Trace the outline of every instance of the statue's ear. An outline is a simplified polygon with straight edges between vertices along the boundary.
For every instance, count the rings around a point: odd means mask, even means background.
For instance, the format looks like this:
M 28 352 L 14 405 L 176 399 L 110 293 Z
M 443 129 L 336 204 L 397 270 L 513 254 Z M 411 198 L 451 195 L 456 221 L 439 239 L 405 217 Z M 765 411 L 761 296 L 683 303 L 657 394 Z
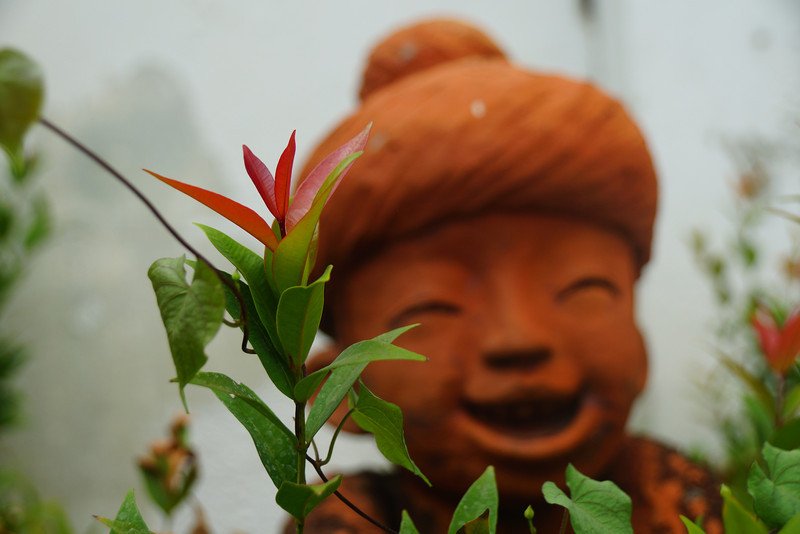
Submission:
M 307 373 L 309 374 L 321 369 L 334 361 L 341 351 L 341 347 L 334 345 L 314 353 L 309 358 L 306 363 Z M 338 426 L 349 410 L 347 398 L 345 397 L 334 412 L 328 422 L 331 425 Z M 343 426 L 343 430 L 353 433 L 365 433 L 349 417 Z M 310 402 L 313 403 L 316 399 L 316 392 L 311 398 Z

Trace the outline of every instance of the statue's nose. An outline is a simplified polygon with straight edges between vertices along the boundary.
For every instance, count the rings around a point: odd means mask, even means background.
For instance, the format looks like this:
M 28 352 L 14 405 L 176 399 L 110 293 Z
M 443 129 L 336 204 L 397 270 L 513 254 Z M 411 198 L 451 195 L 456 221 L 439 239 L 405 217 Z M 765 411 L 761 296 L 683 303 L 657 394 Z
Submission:
M 486 367 L 495 371 L 502 372 L 511 372 L 532 370 L 548 360 L 552 357 L 552 348 L 544 345 L 529 345 L 531 346 L 505 347 L 499 347 L 485 351 L 483 357 Z

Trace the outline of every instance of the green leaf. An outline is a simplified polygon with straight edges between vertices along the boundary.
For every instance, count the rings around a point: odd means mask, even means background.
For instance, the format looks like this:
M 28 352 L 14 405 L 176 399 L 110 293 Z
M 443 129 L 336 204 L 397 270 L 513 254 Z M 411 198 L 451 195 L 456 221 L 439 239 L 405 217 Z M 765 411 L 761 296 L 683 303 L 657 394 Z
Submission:
M 317 281 L 307 286 L 297 286 L 286 289 L 282 294 L 279 301 L 276 320 L 277 330 L 285 351 L 297 367 L 301 366 L 305 361 L 318 330 L 323 311 L 325 283 L 330 279 L 331 266 L 329 266 Z
M 582 474 L 570 463 L 566 470 L 566 483 L 570 490 L 571 497 L 567 495 L 552 482 L 546 482 L 542 488 L 543 496 L 548 503 L 562 506 L 569 511 L 571 524 L 576 534 L 614 534 L 633 533 L 631 522 L 632 506 L 630 497 L 611 481 L 596 481 Z
M 420 534 L 406 510 L 403 510 L 401 522 L 398 534 Z
M 688 534 L 706 534 L 704 530 L 699 526 L 686 517 L 687 516 L 680 515 L 680 518 L 686 528 Z
M 342 477 L 339 475 L 322 484 L 313 485 L 299 484 L 293 482 L 287 481 L 282 484 L 279 489 L 276 496 L 276 501 L 278 505 L 298 520 L 302 520 L 315 508 L 322 502 L 336 491 L 342 482 Z
M 212 244 L 242 275 L 249 285 L 258 316 L 266 329 L 273 346 L 277 348 L 281 346 L 276 327 L 276 315 L 278 300 L 269 282 L 265 268 L 265 259 L 220 231 L 204 225 L 196 225 L 204 232 Z M 265 248 L 265 255 L 269 255 L 269 250 Z
M 374 395 L 367 387 L 361 384 L 357 403 L 351 417 L 360 428 L 374 435 L 377 447 L 384 457 L 391 462 L 408 470 L 421 478 L 430 486 L 430 482 L 411 459 L 405 442 L 403 430 L 403 416 L 400 408 L 396 405 L 383 400 Z
M 727 369 L 744 383 L 755 396 L 762 409 L 770 420 L 774 419 L 775 413 L 775 401 L 771 393 L 763 381 L 748 370 L 742 365 L 726 355 L 720 355 L 720 361 Z
M 764 405 L 751 395 L 744 395 L 743 400 L 745 412 L 757 435 L 759 442 L 765 442 L 772 436 L 775 430 L 774 420 L 764 406 Z
M 405 327 L 381 335 L 369 340 L 359 342 L 345 349 L 331 365 L 317 372 L 319 373 L 331 371 L 329 376 L 319 393 L 308 415 L 306 426 L 307 438 L 309 442 L 331 415 L 369 363 L 373 361 L 394 359 L 417 360 L 424 360 L 425 358 L 413 352 L 392 345 L 385 340 L 393 340 L 410 327 Z M 314 390 L 310 388 L 312 383 L 305 383 L 301 386 L 302 393 Z M 313 380 L 319 380 L 318 374 Z
M 254 392 L 242 384 L 238 384 L 228 377 L 217 373 L 202 373 L 197 376 L 193 382 L 211 389 L 217 397 L 239 421 L 250 434 L 262 463 L 276 487 L 280 487 L 283 482 L 297 480 L 297 450 L 295 437 Z
M 103 517 L 95 518 L 100 522 L 111 528 L 110 534 L 151 534 L 150 530 L 143 519 L 137 507 L 133 490 L 130 490 L 126 496 L 114 520 Z
M 777 534 L 800 534 L 800 514 L 796 514 Z
M 474 482 L 463 496 L 456 509 L 448 529 L 448 534 L 455 534 L 468 523 L 480 517 L 488 510 L 489 514 L 489 533 L 494 534 L 496 530 L 499 498 L 495 478 L 494 468 L 490 465 L 479 478 Z
M 785 423 L 783 427 L 776 429 L 772 436 L 768 442 L 778 448 L 786 450 L 800 449 L 800 419 L 794 419 L 786 423 Z
M 307 266 L 311 255 L 313 257 L 312 245 L 317 226 L 325 204 L 331 193 L 337 178 L 352 162 L 363 153 L 357 152 L 342 160 L 326 179 L 324 183 L 317 193 L 309 210 L 288 234 L 279 243 L 272 260 L 272 274 L 278 291 L 282 292 L 290 287 L 305 285 L 305 276 L 311 271 L 313 266 Z
M 786 394 L 783 409 L 783 418 L 786 419 L 793 417 L 800 407 L 800 384 L 797 384 Z
M 723 519 L 724 529 L 726 534 L 768 534 L 768 528 L 745 508 L 736 498 L 728 487 L 723 484 L 720 492 L 723 498 Z
M 325 378 L 326 378 L 330 371 L 328 368 L 323 368 L 308 375 L 299 381 L 294 388 L 294 399 L 299 402 L 307 402 Z
M 747 484 L 749 493 L 753 496 L 754 510 L 767 526 L 774 528 L 780 527 L 786 523 L 794 516 L 800 513 L 800 450 L 786 451 L 774 447 L 767 443 L 762 450 L 766 468 L 765 472 L 758 463 L 754 463 L 750 471 Z
M 182 389 L 202 367 L 207 360 L 204 349 L 217 332 L 222 322 L 225 302 L 222 286 L 215 272 L 202 262 L 197 262 L 191 285 L 186 282 L 185 257 L 165 258 L 156 261 L 149 269 L 148 275 L 152 283 L 165 328 L 176 371 L 182 399 L 186 405 Z
M 292 377 L 285 360 L 272 343 L 268 333 L 258 315 L 249 287 L 241 281 L 235 281 L 245 304 L 248 321 L 248 340 L 258 357 L 269 377 L 278 390 L 288 397 L 292 398 Z M 235 322 L 241 319 L 240 305 L 230 288 L 225 287 L 226 297 L 226 309 Z M 226 274 L 229 280 L 233 281 L 233 277 Z
M 224 394 L 241 399 L 253 407 L 264 417 L 271 421 L 276 428 L 283 431 L 290 439 L 294 440 L 294 435 L 261 399 L 252 390 L 242 383 L 238 383 L 229 377 L 221 373 L 205 372 L 199 372 L 191 382 L 191 384 L 208 388 L 214 392 Z
M 42 243 L 46 236 L 50 233 L 51 227 L 51 222 L 47 202 L 44 196 L 37 196 L 33 201 L 31 205 L 33 213 L 33 217 L 25 233 L 24 243 L 26 250 L 31 250 Z
M 488 508 L 481 516 L 465 524 L 458 530 L 458 534 L 490 534 L 489 513 Z
M 13 175 L 18 176 L 24 175 L 26 166 L 23 147 L 23 140 L 28 129 L 39 117 L 44 95 L 44 85 L 41 70 L 32 60 L 19 51 L 5 47 L 0 52 L 0 144 L 10 157 Z
M 390 343 L 373 338 L 374 339 L 357 342 L 346 349 L 325 369 L 332 370 L 346 366 L 363 365 L 378 361 L 400 360 L 417 361 L 427 361 L 427 357 L 397 346 Z

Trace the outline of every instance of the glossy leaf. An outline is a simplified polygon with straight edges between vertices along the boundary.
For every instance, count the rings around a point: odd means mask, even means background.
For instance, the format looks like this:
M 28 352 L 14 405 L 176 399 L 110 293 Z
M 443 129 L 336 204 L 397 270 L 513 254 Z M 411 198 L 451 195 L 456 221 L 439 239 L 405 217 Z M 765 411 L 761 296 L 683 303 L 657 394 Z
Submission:
M 220 231 L 204 225 L 198 225 L 212 244 L 242 275 L 249 285 L 258 316 L 266 330 L 273 347 L 280 347 L 280 341 L 275 326 L 278 301 L 268 281 L 262 257 Z
M 368 364 L 345 366 L 331 372 L 321 389 L 309 412 L 306 424 L 306 436 L 308 443 L 326 422 L 331 416 Z
M 275 179 L 267 167 L 246 145 L 242 145 L 244 165 L 247 173 L 273 217 L 278 218 L 278 207 L 276 202 L 275 187 Z
M 210 388 L 217 397 L 245 428 L 251 436 L 261 461 L 274 484 L 277 488 L 285 481 L 292 481 L 297 479 L 296 455 L 297 453 L 295 436 L 286 428 L 260 399 L 248 388 L 242 384 L 237 384 L 229 378 L 216 373 L 204 373 L 197 378 L 198 384 Z
M 488 508 L 481 516 L 467 523 L 458 530 L 458 534 L 490 534 L 489 512 Z
M 367 364 L 372 362 L 394 360 L 427 361 L 426 357 L 414 352 L 392 344 L 392 343 L 372 339 L 355 343 L 343 351 L 326 369 L 332 370 L 347 366 Z
M 680 518 L 686 529 L 687 534 L 706 534 L 704 530 L 700 526 L 693 522 L 685 516 L 681 515 L 680 514 Z
M 259 397 L 249 388 L 242 383 L 238 383 L 226 375 L 220 373 L 206 372 L 199 372 L 191 382 L 190 384 L 208 388 L 216 393 L 224 394 L 241 399 L 254 408 L 274 425 L 275 429 L 283 432 L 288 437 L 293 440 L 294 435 Z
M 800 514 L 797 514 L 791 519 L 781 529 L 777 534 L 800 534 Z
M 243 281 L 237 281 L 238 289 L 247 310 L 248 324 L 248 342 L 256 352 L 261 363 L 273 384 L 286 396 L 291 398 L 293 389 L 291 374 L 282 356 L 273 346 L 266 329 L 260 320 L 249 288 Z M 226 309 L 234 321 L 238 321 L 240 317 L 240 304 L 229 288 L 224 287 L 226 294 Z
M 211 191 L 169 178 L 145 169 L 146 172 L 166 184 L 187 195 L 218 213 L 250 234 L 271 250 L 275 250 L 278 244 L 277 239 L 267 222 L 252 209 L 215 192 Z
M 430 482 L 413 461 L 410 457 L 404 437 L 403 426 L 403 416 L 400 408 L 394 404 L 380 399 L 362 384 L 359 392 L 358 399 L 351 417 L 360 428 L 374 435 L 377 447 L 384 457 L 392 463 L 408 470 L 421 478 L 430 486 Z
M 350 156 L 341 162 L 332 172 L 317 194 L 309 210 L 278 244 L 272 262 L 272 271 L 277 289 L 281 292 L 288 288 L 305 284 L 304 276 L 311 268 L 307 264 L 312 243 L 323 208 L 331 194 L 336 181 L 342 173 L 361 153 L 359 152 Z
M 419 534 L 419 532 L 408 513 L 406 510 L 402 510 L 401 522 L 398 534 Z
M 30 126 L 38 120 L 44 98 L 44 84 L 41 70 L 34 62 L 20 51 L 9 48 L 5 48 L 0 51 L 0 145 L 9 156 L 13 174 L 18 177 L 24 175 L 26 166 L 23 145 L 23 140 Z
M 110 534 L 151 534 L 151 531 L 143 519 L 138 509 L 133 490 L 130 490 L 126 496 L 114 520 L 103 517 L 96 517 L 97 520 L 110 528 Z
M 297 131 L 293 131 L 286 147 L 280 157 L 276 168 L 275 181 L 275 195 L 278 212 L 276 218 L 280 221 L 285 221 L 289 206 L 289 201 L 291 186 L 292 170 L 296 148 L 295 137 Z
M 631 522 L 632 506 L 630 497 L 611 481 L 596 481 L 582 474 L 570 463 L 566 471 L 566 483 L 570 490 L 570 496 L 568 496 L 552 482 L 546 482 L 542 487 L 543 496 L 548 503 L 562 506 L 569 511 L 570 522 L 576 534 L 616 534 L 633 533 Z
M 185 257 L 165 258 L 158 260 L 150 267 L 148 274 L 153 286 L 163 322 L 165 326 L 180 389 L 183 399 L 183 388 L 203 366 L 207 360 L 204 349 L 215 335 L 221 325 L 225 306 L 225 299 L 221 284 L 215 272 L 202 262 L 197 262 L 191 285 L 186 280 Z
M 766 471 L 756 462 L 751 468 L 748 478 L 748 491 L 753 497 L 755 511 L 768 527 L 777 528 L 788 522 L 792 517 L 800 513 L 800 450 L 787 451 L 776 448 L 767 443 L 762 450 Z
M 277 492 L 276 499 L 277 504 L 295 518 L 299 520 L 303 519 L 315 508 L 336 491 L 341 484 L 342 480 L 341 474 L 324 483 L 315 485 L 299 484 L 293 482 L 287 481 L 282 484 Z
M 306 430 L 309 442 L 331 415 L 369 363 L 373 361 L 392 359 L 411 360 L 424 360 L 425 358 L 413 352 L 391 345 L 388 340 L 393 340 L 402 333 L 406 331 L 411 327 L 404 327 L 352 345 L 343 351 L 331 365 L 318 373 L 322 374 L 328 370 L 332 371 L 322 387 L 308 415 L 306 426 Z M 300 382 L 301 388 L 305 393 L 310 389 L 308 383 Z M 340 359 L 349 364 L 336 363 Z M 320 379 L 318 374 L 313 380 Z
M 361 132 L 327 156 L 312 170 L 299 186 L 293 199 L 287 215 L 286 222 L 287 232 L 291 232 L 294 227 L 310 209 L 318 192 L 341 162 L 355 154 L 364 151 L 371 127 L 371 122 Z M 342 169 L 331 189 L 331 195 L 348 171 L 352 162 Z
M 305 402 L 309 400 L 313 394 L 330 372 L 328 368 L 323 368 L 308 375 L 299 381 L 294 388 L 294 400 L 301 402 Z
M 489 514 L 488 520 L 489 532 L 494 534 L 496 530 L 499 500 L 495 477 L 494 468 L 490 465 L 484 472 L 468 489 L 457 506 L 448 529 L 448 534 L 455 534 L 468 523 L 480 517 L 488 510 Z
M 768 534 L 768 528 L 744 507 L 735 497 L 729 488 L 723 484 L 720 492 L 723 498 L 723 521 L 726 534 Z
M 276 320 L 277 330 L 285 352 L 298 368 L 304 363 L 318 330 L 323 310 L 325 285 L 330 279 L 331 266 L 329 266 L 317 281 L 307 286 L 298 286 L 289 288 L 281 295 L 278 306 Z

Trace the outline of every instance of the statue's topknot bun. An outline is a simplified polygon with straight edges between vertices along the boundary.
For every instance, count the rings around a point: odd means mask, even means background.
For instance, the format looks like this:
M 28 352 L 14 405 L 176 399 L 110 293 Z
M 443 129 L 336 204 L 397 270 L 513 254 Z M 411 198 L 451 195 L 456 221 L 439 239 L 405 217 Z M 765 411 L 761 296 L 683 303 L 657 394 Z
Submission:
M 475 27 L 462 22 L 450 19 L 437 19 L 422 22 L 400 29 L 376 45 L 368 58 L 361 85 L 359 96 L 362 101 L 379 89 L 409 75 L 443 63 L 466 58 L 490 58 L 503 59 L 506 55 L 489 37 Z

